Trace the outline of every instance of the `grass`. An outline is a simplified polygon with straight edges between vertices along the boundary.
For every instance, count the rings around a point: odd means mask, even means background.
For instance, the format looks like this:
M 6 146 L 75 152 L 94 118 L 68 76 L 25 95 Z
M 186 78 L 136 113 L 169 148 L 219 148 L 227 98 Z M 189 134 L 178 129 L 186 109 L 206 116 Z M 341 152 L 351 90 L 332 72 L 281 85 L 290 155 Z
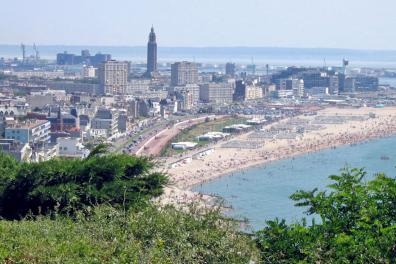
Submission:
M 247 119 L 242 117 L 234 118 L 236 117 L 227 117 L 222 119 L 217 119 L 192 126 L 180 132 L 177 136 L 173 138 L 172 142 L 194 142 L 198 143 L 198 147 L 207 145 L 211 142 L 202 141 L 198 142 L 196 139 L 197 136 L 202 135 L 208 132 L 217 131 L 221 131 L 224 127 L 236 124 L 245 123 Z M 161 156 L 171 156 L 181 154 L 186 150 L 173 150 L 171 147 L 171 141 L 161 150 Z
M 250 259 L 255 259 L 257 254 L 253 241 L 246 235 L 238 232 L 233 221 L 227 219 L 223 219 L 220 212 L 200 213 L 194 213 L 192 207 L 189 213 L 180 212 L 172 207 L 160 209 L 150 206 L 138 212 L 129 212 L 125 213 L 106 206 L 93 208 L 89 215 L 81 215 L 74 219 L 59 216 L 52 219 L 48 217 L 42 217 L 17 221 L 0 221 L 0 263 L 248 263 Z

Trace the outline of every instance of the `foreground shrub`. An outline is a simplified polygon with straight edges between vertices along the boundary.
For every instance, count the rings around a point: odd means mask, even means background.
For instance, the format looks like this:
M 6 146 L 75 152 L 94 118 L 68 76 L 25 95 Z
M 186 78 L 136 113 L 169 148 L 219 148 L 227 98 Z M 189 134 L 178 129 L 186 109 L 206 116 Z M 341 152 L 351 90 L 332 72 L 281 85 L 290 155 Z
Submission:
M 247 263 L 255 257 L 254 242 L 247 236 L 237 232 L 233 221 L 223 219 L 220 212 L 214 211 L 204 214 L 191 211 L 187 213 L 178 211 L 172 207 L 167 207 L 160 210 L 151 205 L 138 212 L 134 211 L 124 212 L 109 206 L 101 206 L 77 216 L 73 222 L 69 217 L 57 216 L 54 220 L 47 217 L 39 217 L 34 220 L 8 221 L 0 221 L 0 263 L 140 263 Z
M 46 215 L 56 211 L 63 214 L 71 214 L 86 207 L 106 203 L 117 207 L 128 208 L 141 205 L 151 198 L 162 194 L 163 188 L 167 181 L 166 175 L 159 173 L 152 173 L 153 164 L 149 159 L 121 154 L 96 155 L 94 150 L 94 154 L 83 160 L 77 159 L 62 159 L 58 158 L 39 163 L 29 163 L 15 164 L 8 156 L 0 155 L 0 164 L 11 162 L 9 166 L 1 169 L 0 182 L 0 216 L 7 219 L 19 219 L 24 217 L 28 214 L 36 215 L 41 214 Z
M 396 179 L 387 177 L 383 174 L 379 174 L 371 181 L 363 181 L 366 174 L 362 169 L 345 170 L 338 176 L 329 176 L 335 183 L 329 186 L 330 191 L 298 191 L 290 197 L 297 202 L 297 206 L 307 206 L 307 213 L 315 215 L 319 223 L 314 222 L 308 226 L 303 219 L 300 223 L 288 225 L 283 221 L 277 220 L 267 222 L 268 226 L 257 233 L 257 244 L 261 252 L 261 258 L 264 263 L 395 263 L 396 259 Z

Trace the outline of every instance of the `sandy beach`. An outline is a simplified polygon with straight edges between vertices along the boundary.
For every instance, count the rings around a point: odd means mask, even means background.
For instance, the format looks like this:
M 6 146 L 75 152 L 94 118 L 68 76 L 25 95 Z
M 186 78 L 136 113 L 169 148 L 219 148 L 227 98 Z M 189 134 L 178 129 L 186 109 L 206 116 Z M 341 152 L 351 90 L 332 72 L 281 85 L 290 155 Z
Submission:
M 318 112 L 316 116 L 302 116 L 295 118 L 300 122 L 314 124 L 319 119 L 330 119 L 334 117 L 347 117 L 345 122 L 334 124 L 320 124 L 321 129 L 306 131 L 294 139 L 252 139 L 251 135 L 256 132 L 251 132 L 237 136 L 229 140 L 244 142 L 251 142 L 259 144 L 259 147 L 254 149 L 236 148 L 226 148 L 222 147 L 227 141 L 221 141 L 212 146 L 215 152 L 205 157 L 198 159 L 194 159 L 190 162 L 179 167 L 166 169 L 170 177 L 171 187 L 166 192 L 163 198 L 165 203 L 168 202 L 186 203 L 198 200 L 203 197 L 188 190 L 193 186 L 202 184 L 215 178 L 254 166 L 261 165 L 269 162 L 288 158 L 306 153 L 313 152 L 342 145 L 359 143 L 370 139 L 382 137 L 396 133 L 396 107 L 392 108 L 367 108 L 351 109 L 327 108 Z M 293 123 L 293 119 L 286 119 L 262 128 L 270 131 L 272 127 L 283 126 Z

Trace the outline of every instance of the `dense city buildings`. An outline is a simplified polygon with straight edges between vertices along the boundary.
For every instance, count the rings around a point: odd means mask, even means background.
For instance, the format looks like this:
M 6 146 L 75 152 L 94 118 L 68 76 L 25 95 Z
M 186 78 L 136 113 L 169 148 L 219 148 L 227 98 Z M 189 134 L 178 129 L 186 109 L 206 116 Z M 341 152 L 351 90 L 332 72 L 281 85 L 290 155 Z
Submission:
M 79 129 L 79 119 L 77 115 L 77 114 L 62 113 L 60 106 L 56 112 L 56 113 L 51 112 L 51 108 L 49 109 L 49 113 L 47 119 L 51 124 L 51 131 L 54 132 L 76 131 Z
M 98 74 L 100 87 L 102 94 L 115 95 L 124 95 L 128 84 L 129 64 L 128 62 L 111 60 L 112 61 L 107 61 L 100 64 Z
M 98 53 L 93 56 L 91 56 L 88 50 L 82 50 L 80 55 L 70 54 L 65 51 L 64 53 L 58 53 L 57 56 L 57 60 L 56 60 L 58 65 L 74 65 L 83 64 L 97 66 L 101 63 L 107 61 L 111 60 L 111 55 L 109 54 L 104 54 Z
M 361 75 L 359 75 L 355 77 L 355 83 L 357 92 L 358 91 L 375 91 L 377 90 L 379 85 L 379 81 L 377 77 L 367 76 Z
M 326 94 L 336 96 L 345 93 L 351 93 L 369 91 L 377 91 L 379 87 L 378 77 L 359 74 L 346 74 L 346 66 L 344 61 L 343 68 L 333 69 L 299 67 L 289 67 L 286 69 L 272 75 L 271 81 L 277 86 L 277 90 L 282 90 L 281 85 L 282 80 L 289 79 L 301 79 L 304 83 L 304 89 L 307 95 L 318 94 Z
M 181 62 L 177 62 L 171 65 L 171 84 L 174 86 L 180 86 L 188 84 L 197 84 L 198 80 L 198 71 L 196 63 L 188 62 L 185 61 Z
M 280 88 L 278 91 L 278 97 L 287 97 L 291 96 L 302 97 L 304 96 L 304 83 L 303 79 L 290 78 L 288 79 L 281 79 L 280 82 Z
M 153 74 L 157 72 L 157 48 L 156 35 L 154 31 L 154 30 L 153 26 L 149 35 L 149 40 L 147 46 L 147 68 L 146 75 L 147 77 L 151 77 L 154 75 Z
M 198 116 L 215 114 L 252 116 L 246 123 L 256 126 L 278 117 L 292 116 L 304 108 L 308 109 L 332 105 L 346 107 L 394 105 L 392 86 L 379 84 L 379 76 L 394 76 L 390 70 L 366 68 L 350 68 L 344 60 L 341 66 L 327 67 L 287 67 L 264 64 L 238 64 L 230 62 L 206 63 L 196 63 L 186 61 L 157 63 L 157 51 L 156 34 L 153 27 L 150 32 L 147 47 L 147 63 L 112 60 L 110 54 L 97 54 L 93 56 L 88 50 L 82 50 L 80 55 L 61 53 L 51 62 L 26 56 L 24 60 L 14 59 L 0 59 L 0 146 L 2 151 L 14 156 L 19 160 L 35 162 L 48 159 L 55 156 L 83 158 L 88 152 L 85 146 L 93 146 L 101 142 L 110 143 L 112 151 L 121 151 L 125 153 L 136 153 L 143 142 L 162 129 Z M 46 124 L 43 128 L 35 124 Z

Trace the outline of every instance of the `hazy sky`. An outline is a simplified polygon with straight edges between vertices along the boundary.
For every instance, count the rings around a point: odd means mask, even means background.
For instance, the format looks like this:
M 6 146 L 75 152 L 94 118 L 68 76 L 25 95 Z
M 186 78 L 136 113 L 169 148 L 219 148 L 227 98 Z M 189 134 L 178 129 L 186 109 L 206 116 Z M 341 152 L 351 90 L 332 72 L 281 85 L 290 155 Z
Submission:
M 0 44 L 36 43 L 42 44 L 139 46 L 146 45 L 149 28 L 154 24 L 160 46 L 243 46 L 288 47 L 319 47 L 369 49 L 396 49 L 396 0 L 390 0 L 184 0 L 10 0 L 0 0 Z

